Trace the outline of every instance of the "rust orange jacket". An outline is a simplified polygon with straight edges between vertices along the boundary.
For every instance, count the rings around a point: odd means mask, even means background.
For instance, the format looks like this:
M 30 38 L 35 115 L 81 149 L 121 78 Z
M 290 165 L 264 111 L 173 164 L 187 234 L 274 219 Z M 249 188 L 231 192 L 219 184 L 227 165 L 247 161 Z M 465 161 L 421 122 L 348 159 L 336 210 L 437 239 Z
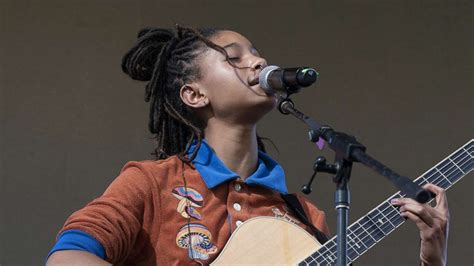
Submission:
M 155 161 L 150 160 L 128 162 L 122 169 L 119 175 L 110 185 L 102 195 L 71 215 L 67 220 L 58 235 L 65 231 L 74 229 L 83 231 L 95 238 L 105 248 L 106 260 L 116 265 L 176 265 L 191 264 L 199 262 L 205 264 L 212 262 L 223 248 L 232 233 L 242 222 L 257 216 L 274 216 L 289 220 L 309 231 L 289 210 L 281 196 L 279 191 L 263 186 L 247 183 L 237 177 L 209 187 L 195 165 L 183 163 L 176 155 L 165 160 Z M 303 197 L 297 195 L 312 223 L 324 233 L 329 234 L 324 213 Z

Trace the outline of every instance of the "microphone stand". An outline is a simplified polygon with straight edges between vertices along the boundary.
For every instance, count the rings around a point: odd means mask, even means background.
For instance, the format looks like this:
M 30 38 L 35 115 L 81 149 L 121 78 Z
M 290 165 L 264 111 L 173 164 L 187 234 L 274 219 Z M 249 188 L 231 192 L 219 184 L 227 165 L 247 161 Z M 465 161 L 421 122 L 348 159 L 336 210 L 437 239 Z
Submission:
M 315 172 L 313 175 L 309 184 L 303 188 L 303 192 L 308 194 L 311 190 L 310 185 L 316 173 L 316 170 L 335 174 L 333 180 L 336 184 L 335 203 L 337 214 L 337 265 L 347 265 L 347 231 L 350 202 L 350 192 L 348 186 L 353 162 L 359 162 L 386 177 L 405 195 L 421 203 L 426 203 L 434 196 L 429 192 L 423 189 L 406 177 L 401 176 L 386 166 L 376 160 L 365 153 L 366 147 L 357 141 L 355 137 L 349 135 L 342 132 L 337 132 L 330 127 L 319 123 L 298 110 L 294 107 L 294 103 L 287 97 L 280 96 L 278 109 L 281 113 L 286 115 L 290 114 L 302 121 L 310 128 L 309 133 L 311 142 L 316 142 L 321 138 L 325 140 L 331 149 L 335 151 L 335 165 L 325 165 L 325 159 L 318 158 L 314 167 Z

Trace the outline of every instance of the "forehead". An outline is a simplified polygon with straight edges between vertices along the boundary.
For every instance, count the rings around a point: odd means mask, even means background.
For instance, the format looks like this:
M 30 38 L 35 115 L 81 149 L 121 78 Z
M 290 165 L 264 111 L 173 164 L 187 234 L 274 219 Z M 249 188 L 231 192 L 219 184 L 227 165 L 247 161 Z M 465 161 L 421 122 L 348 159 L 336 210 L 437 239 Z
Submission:
M 216 34 L 210 38 L 211 41 L 220 46 L 225 46 L 232 43 L 237 43 L 245 47 L 251 47 L 252 45 L 250 41 L 247 38 L 240 34 L 236 32 L 232 31 L 221 31 Z

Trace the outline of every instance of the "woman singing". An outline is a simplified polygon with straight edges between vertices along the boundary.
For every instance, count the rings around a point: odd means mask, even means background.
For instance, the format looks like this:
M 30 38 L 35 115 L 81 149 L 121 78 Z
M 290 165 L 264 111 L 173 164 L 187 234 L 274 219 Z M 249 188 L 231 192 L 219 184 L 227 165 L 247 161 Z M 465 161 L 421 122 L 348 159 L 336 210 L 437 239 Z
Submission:
M 274 216 L 298 225 L 322 242 L 329 233 L 324 213 L 302 196 L 296 195 L 297 204 L 288 204 L 284 195 L 288 195 L 283 168 L 268 155 L 256 129 L 261 118 L 276 106 L 276 97 L 265 94 L 258 84 L 258 75 L 267 63 L 250 41 L 237 32 L 211 29 L 198 30 L 177 26 L 173 30 L 153 28 L 140 30 L 136 43 L 125 55 L 122 62 L 122 70 L 134 80 L 145 81 L 145 101 L 150 102 L 149 129 L 156 138 L 155 160 L 135 161 L 128 162 L 103 194 L 69 217 L 60 231 L 48 258 L 47 265 L 67 263 L 88 264 L 160 265 L 209 264 L 219 255 L 232 233 L 246 220 L 259 216 Z M 421 241 L 420 260 L 423 265 L 444 265 L 446 258 L 449 213 L 445 194 L 442 189 L 433 185 L 426 185 L 426 189 L 437 194 L 437 206 L 422 205 L 410 199 L 400 199 L 392 203 L 399 206 L 403 216 L 414 221 L 420 230 Z M 299 203 L 305 219 L 296 214 Z

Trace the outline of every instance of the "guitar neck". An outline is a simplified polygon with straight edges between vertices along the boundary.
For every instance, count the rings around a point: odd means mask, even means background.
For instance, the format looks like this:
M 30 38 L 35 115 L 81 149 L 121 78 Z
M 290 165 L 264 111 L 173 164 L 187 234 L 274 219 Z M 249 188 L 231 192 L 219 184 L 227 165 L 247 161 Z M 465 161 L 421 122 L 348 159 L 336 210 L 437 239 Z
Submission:
M 379 205 L 367 214 L 348 227 L 347 232 L 347 241 L 348 245 L 347 254 L 347 262 L 350 263 L 354 261 L 364 253 L 404 223 L 405 219 L 401 216 L 399 210 L 390 203 L 391 199 L 404 197 L 404 194 L 397 192 Z M 432 183 L 444 189 L 448 189 L 463 177 L 473 170 L 474 166 L 474 140 L 472 139 L 467 143 L 429 170 L 413 181 L 421 186 L 427 183 Z M 336 240 L 336 235 L 329 240 L 317 251 L 300 263 L 300 265 L 320 264 L 329 265 L 336 264 L 337 253 Z

